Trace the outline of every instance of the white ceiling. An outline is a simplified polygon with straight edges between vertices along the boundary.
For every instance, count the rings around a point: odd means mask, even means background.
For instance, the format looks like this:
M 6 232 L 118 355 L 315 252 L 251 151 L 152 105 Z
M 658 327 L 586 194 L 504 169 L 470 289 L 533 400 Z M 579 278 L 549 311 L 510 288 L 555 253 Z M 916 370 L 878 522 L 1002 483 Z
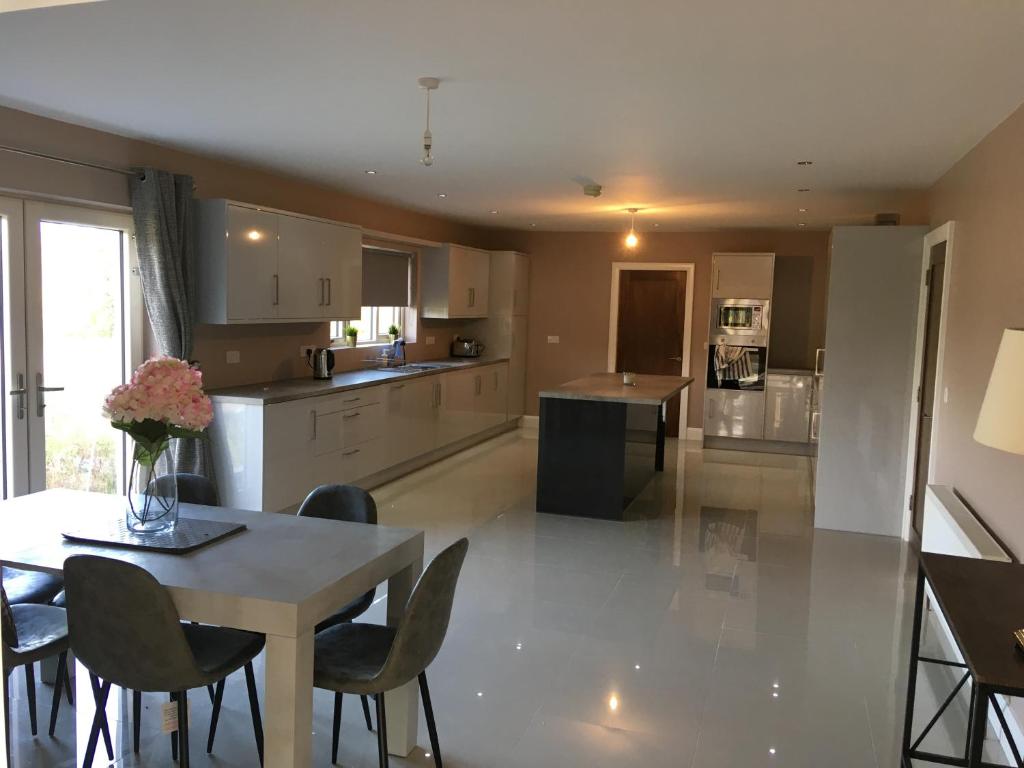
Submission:
M 1018 0 L 698 0 L 514 0 L 289 0 L 112 0 L 0 15 L 0 103 L 104 129 L 226 157 L 332 184 L 367 196 L 487 224 L 548 229 L 610 229 L 623 227 L 629 205 L 646 209 L 639 221 L 669 229 L 733 226 L 815 226 L 868 219 L 876 210 L 901 207 L 900 191 L 925 189 L 1024 100 L 1024 4 Z M 425 74 L 444 79 L 432 102 L 436 164 L 429 169 L 418 164 L 425 103 L 415 80 Z M 592 178 L 606 187 L 599 200 L 582 196 L 580 178 Z

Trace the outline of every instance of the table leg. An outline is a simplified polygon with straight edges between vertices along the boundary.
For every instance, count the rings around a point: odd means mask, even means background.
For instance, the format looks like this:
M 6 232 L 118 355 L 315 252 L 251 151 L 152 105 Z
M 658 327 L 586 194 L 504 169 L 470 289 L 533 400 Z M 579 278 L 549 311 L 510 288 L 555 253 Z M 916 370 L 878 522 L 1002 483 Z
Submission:
M 298 637 L 267 635 L 265 658 L 265 696 L 263 721 L 265 725 L 265 768 L 308 768 L 311 764 L 311 748 L 313 681 L 313 631 L 311 630 Z
M 970 716 L 971 730 L 968 736 L 968 768 L 975 768 L 982 765 L 983 750 L 987 727 L 988 706 L 989 690 L 984 686 L 975 683 L 975 688 L 972 712 Z
M 923 612 L 925 577 L 923 569 L 919 566 L 917 577 L 917 581 L 908 677 L 907 698 L 901 760 L 904 765 L 910 765 L 909 753 L 912 740 L 914 705 L 916 694 L 916 682 Z
M 666 405 L 663 404 L 657 408 L 656 444 L 655 453 L 655 471 L 660 472 L 664 472 L 665 456 L 666 422 L 665 417 Z
M 397 756 L 406 757 L 417 746 L 418 730 L 418 690 L 417 681 L 415 677 L 411 682 L 393 691 L 388 691 L 385 698 L 387 729 L 388 752 Z M 387 622 L 389 626 L 397 626 L 403 616 L 406 603 L 422 570 L 422 560 L 418 560 L 390 578 L 388 582 L 387 609 Z

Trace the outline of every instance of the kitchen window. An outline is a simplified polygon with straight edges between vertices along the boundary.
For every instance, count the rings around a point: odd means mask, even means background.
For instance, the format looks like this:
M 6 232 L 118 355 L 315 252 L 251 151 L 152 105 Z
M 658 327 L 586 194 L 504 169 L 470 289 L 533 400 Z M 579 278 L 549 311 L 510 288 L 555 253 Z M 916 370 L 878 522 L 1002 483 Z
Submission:
M 361 310 L 361 315 L 359 320 L 336 321 L 331 323 L 331 336 L 335 341 L 343 343 L 346 337 L 346 332 L 349 327 L 354 327 L 358 330 L 357 345 L 385 344 L 389 342 L 388 328 L 392 325 L 396 325 L 404 332 L 406 324 L 407 307 L 389 306 L 384 307 L 370 306 L 363 306 Z

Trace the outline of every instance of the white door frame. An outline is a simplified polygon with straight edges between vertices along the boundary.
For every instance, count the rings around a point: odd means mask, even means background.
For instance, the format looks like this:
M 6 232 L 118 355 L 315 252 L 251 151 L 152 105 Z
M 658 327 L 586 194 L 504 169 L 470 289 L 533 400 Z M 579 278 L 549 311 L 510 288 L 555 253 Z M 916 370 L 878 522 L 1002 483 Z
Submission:
M 17 397 L 9 393 L 18 386 L 20 376 L 25 389 L 29 388 L 25 326 L 25 262 L 24 239 L 24 201 L 18 198 L 0 197 L 0 251 L 3 255 L 3 295 L 0 300 L 5 316 L 3 320 L 3 347 L 5 353 L 3 383 L 8 391 L 1 393 L 5 400 L 6 434 L 2 436 L 5 448 L 4 458 L 7 481 L 6 491 L 9 498 L 29 491 L 29 458 L 28 445 L 29 399 L 27 394 Z M 24 415 L 18 418 L 19 400 Z
M 926 320 L 928 309 L 928 286 L 926 282 L 931 263 L 931 250 L 937 245 L 945 243 L 942 295 L 940 301 L 940 312 L 936 358 L 936 370 L 934 386 L 932 426 L 929 448 L 929 465 L 927 483 L 932 484 L 936 481 L 934 457 L 940 431 L 942 412 L 945 401 L 943 369 L 948 319 L 948 309 L 954 251 L 955 221 L 949 221 L 929 232 L 924 238 L 922 259 L 913 371 L 910 411 L 909 438 L 907 448 L 902 530 L 903 539 L 909 540 L 912 528 L 913 511 L 911 507 L 910 498 L 914 490 L 919 419 L 922 396 L 918 398 L 917 389 L 922 373 L 926 341 Z
M 123 271 L 122 293 L 126 305 L 124 321 L 126 380 L 142 361 L 144 330 L 143 302 L 135 242 L 133 216 L 129 213 L 29 200 L 25 200 L 24 212 L 25 233 L 24 237 L 26 270 L 24 295 L 27 306 L 40 307 L 42 303 L 40 222 L 47 221 L 82 225 L 122 231 L 124 253 L 129 267 Z M 41 393 L 36 390 L 36 376 L 43 373 L 43 348 L 42 329 L 38 322 L 33 322 L 26 317 L 28 342 L 29 420 L 29 468 L 36 468 L 35 473 L 30 469 L 29 490 L 38 491 L 45 489 L 45 477 L 39 475 L 45 465 L 45 436 L 43 432 L 43 419 L 35 415 Z M 125 492 L 125 477 L 122 471 L 120 492 Z M 96 403 L 97 410 L 103 403 Z M 48 385 L 56 384 L 49 380 Z
M 617 331 L 619 308 L 620 275 L 622 271 L 673 271 L 686 273 L 685 319 L 681 371 L 680 376 L 690 376 L 695 263 L 657 262 L 612 262 L 612 271 L 607 362 L 607 372 L 615 372 L 617 347 Z M 684 392 L 687 397 L 681 397 L 679 432 L 680 439 L 687 439 L 687 420 L 689 387 Z

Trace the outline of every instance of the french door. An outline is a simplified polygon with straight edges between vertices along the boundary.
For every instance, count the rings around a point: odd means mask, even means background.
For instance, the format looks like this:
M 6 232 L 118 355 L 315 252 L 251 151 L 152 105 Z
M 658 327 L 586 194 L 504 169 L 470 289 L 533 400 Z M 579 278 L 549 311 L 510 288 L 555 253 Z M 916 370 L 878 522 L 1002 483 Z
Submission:
M 0 252 L 3 262 L 3 319 L 2 352 L 3 404 L 3 497 L 51 488 L 67 488 L 112 493 L 123 493 L 126 474 L 125 437 L 103 418 L 101 410 L 105 395 L 115 386 L 126 381 L 142 354 L 142 301 L 135 259 L 132 218 L 129 214 L 0 197 Z

